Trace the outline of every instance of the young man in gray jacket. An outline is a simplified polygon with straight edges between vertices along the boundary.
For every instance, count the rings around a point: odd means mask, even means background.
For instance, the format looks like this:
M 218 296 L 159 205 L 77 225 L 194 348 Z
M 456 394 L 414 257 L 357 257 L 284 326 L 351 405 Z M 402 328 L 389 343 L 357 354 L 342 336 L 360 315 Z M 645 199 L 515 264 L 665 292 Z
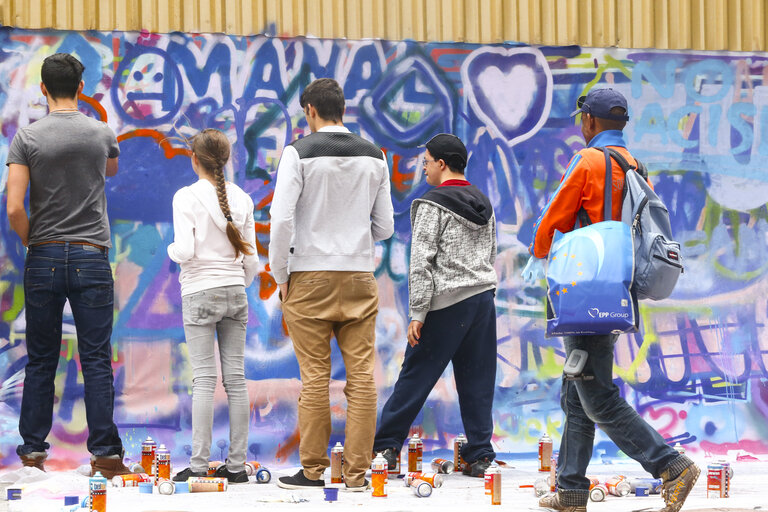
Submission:
M 333 79 L 321 78 L 311 83 L 302 93 L 300 101 L 312 134 L 296 141 L 285 149 L 278 167 L 276 187 L 272 204 L 269 255 L 271 271 L 279 286 L 284 316 L 300 368 L 302 387 L 298 405 L 301 470 L 294 475 L 280 478 L 277 485 L 284 488 L 324 487 L 323 472 L 330 462 L 327 454 L 331 428 L 329 385 L 331 374 L 331 336 L 335 336 L 346 367 L 347 420 L 345 432 L 344 477 L 348 490 L 365 490 L 368 484 L 364 476 L 370 465 L 377 406 L 373 374 L 374 362 L 375 321 L 378 309 L 378 290 L 374 274 L 375 242 L 389 238 L 394 232 L 393 206 L 390 195 L 389 170 L 381 149 L 349 131 L 342 123 L 345 104 L 342 89 Z
M 494 299 L 497 277 L 493 265 L 496 254 L 495 216 L 489 200 L 480 190 L 465 179 L 464 172 L 467 162 L 467 151 L 461 140 L 452 134 L 438 134 L 427 143 L 423 165 L 427 183 L 435 187 L 411 205 L 412 234 L 409 285 L 410 322 L 407 335 L 408 343 L 402 368 L 392 394 L 383 408 L 373 450 L 382 453 L 393 470 L 410 427 L 448 363 L 452 361 L 462 420 L 468 440 L 461 453 L 467 463 L 464 474 L 480 478 L 496 456 L 490 442 L 493 429 L 492 410 L 496 370 L 496 319 Z

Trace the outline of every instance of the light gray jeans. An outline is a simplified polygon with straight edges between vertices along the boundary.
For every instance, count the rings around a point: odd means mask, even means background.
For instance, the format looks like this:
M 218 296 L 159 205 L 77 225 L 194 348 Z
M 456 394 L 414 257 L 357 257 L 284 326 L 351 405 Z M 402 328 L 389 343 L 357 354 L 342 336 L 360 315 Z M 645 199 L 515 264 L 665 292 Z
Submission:
M 197 472 L 207 471 L 211 449 L 214 408 L 213 398 L 217 377 L 214 342 L 217 336 L 222 372 L 222 382 L 227 395 L 229 411 L 230 439 L 227 461 L 229 471 L 236 472 L 243 471 L 247 452 L 249 413 L 249 400 L 244 373 L 244 358 L 248 304 L 244 286 L 227 286 L 209 289 L 191 294 L 182 297 L 183 322 L 193 376 L 192 425 L 192 453 L 190 461 L 191 470 Z

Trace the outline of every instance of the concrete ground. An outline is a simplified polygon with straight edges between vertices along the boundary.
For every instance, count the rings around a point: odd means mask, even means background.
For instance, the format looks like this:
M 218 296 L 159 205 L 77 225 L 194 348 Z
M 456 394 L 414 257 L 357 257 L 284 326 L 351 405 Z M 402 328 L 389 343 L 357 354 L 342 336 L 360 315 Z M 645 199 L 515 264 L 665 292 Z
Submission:
M 529 487 L 541 474 L 537 472 L 535 461 L 508 461 L 512 467 L 502 467 L 502 507 L 491 506 L 489 497 L 484 494 L 483 481 L 458 474 L 448 475 L 443 486 L 435 489 L 431 497 L 418 499 L 400 480 L 390 480 L 387 498 L 374 498 L 369 491 L 365 493 L 339 492 L 337 502 L 325 502 L 323 490 L 286 491 L 275 486 L 277 477 L 294 473 L 297 468 L 273 467 L 273 478 L 271 483 L 233 485 L 225 493 L 202 493 L 178 495 L 140 494 L 136 488 L 108 488 L 108 512 L 205 512 L 259 510 L 283 510 L 306 511 L 325 510 L 379 512 L 468 510 L 489 510 L 540 511 L 533 489 Z M 687 512 L 738 511 L 768 510 L 768 461 L 731 461 L 735 472 L 729 498 L 706 498 L 706 466 L 709 460 L 696 460 L 702 468 L 702 474 L 682 510 Z M 86 496 L 89 478 L 75 471 L 56 471 L 45 473 L 29 468 L 22 470 L 8 468 L 0 477 L 0 487 L 17 486 L 22 488 L 22 500 L 19 504 L 24 512 L 62 512 L 64 495 Z M 659 494 L 646 497 L 610 497 L 603 502 L 588 504 L 589 512 L 634 512 L 658 510 L 664 506 Z M 593 461 L 588 472 L 603 479 L 619 474 L 631 477 L 647 476 L 639 465 L 633 461 L 608 464 Z M 0 512 L 8 509 L 9 502 L 0 500 Z M 20 477 L 28 482 L 15 485 L 9 483 Z

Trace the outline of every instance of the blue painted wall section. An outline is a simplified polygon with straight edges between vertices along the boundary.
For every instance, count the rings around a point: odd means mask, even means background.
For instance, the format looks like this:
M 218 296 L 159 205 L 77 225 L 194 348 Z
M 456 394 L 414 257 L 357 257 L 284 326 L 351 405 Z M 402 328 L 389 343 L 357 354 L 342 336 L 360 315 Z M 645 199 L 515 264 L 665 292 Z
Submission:
M 615 380 L 626 397 L 669 441 L 681 441 L 695 453 L 768 453 L 768 208 L 768 171 L 768 57 L 762 54 L 710 53 L 395 41 L 361 41 L 214 35 L 33 31 L 0 29 L 0 161 L 17 130 L 46 115 L 39 88 L 41 60 L 57 51 L 76 53 L 86 66 L 82 112 L 105 120 L 120 137 L 120 173 L 106 182 L 114 249 L 110 253 L 116 278 L 114 364 L 117 393 L 116 417 L 129 455 L 138 456 L 140 442 L 148 434 L 170 447 L 180 464 L 188 456 L 191 433 L 191 377 L 182 328 L 177 266 L 168 259 L 165 248 L 172 241 L 171 200 L 176 189 L 195 181 L 183 140 L 207 126 L 224 130 L 234 145 L 228 175 L 255 199 L 259 256 L 266 266 L 270 205 L 280 153 L 289 142 L 309 132 L 298 102 L 303 87 L 318 76 L 338 79 L 348 100 L 344 124 L 384 148 L 391 170 L 397 233 L 377 248 L 377 275 L 382 299 L 377 325 L 376 379 L 380 406 L 392 390 L 406 344 L 410 202 L 428 190 L 419 165 L 423 143 L 437 132 L 451 131 L 464 139 L 470 153 L 468 178 L 488 194 L 497 213 L 499 238 L 497 316 L 499 338 L 494 441 L 497 450 L 533 458 L 539 434 L 546 429 L 558 442 L 562 428 L 559 395 L 563 349 L 561 340 L 544 338 L 543 287 L 525 285 L 519 277 L 536 217 L 557 186 L 571 156 L 584 145 L 578 124 L 569 116 L 578 98 L 593 87 L 611 85 L 628 96 L 632 120 L 626 131 L 630 149 L 649 166 L 656 189 L 669 207 L 676 237 L 683 243 L 686 270 L 671 300 L 641 305 L 644 332 L 621 338 L 616 348 Z M 282 321 L 275 285 L 265 268 L 251 289 L 246 371 L 252 404 L 250 456 L 269 463 L 297 460 L 296 401 L 300 385 L 298 367 Z M 0 464 L 14 464 L 25 350 L 22 276 L 24 249 L 8 225 L 3 199 L 0 230 Z M 86 432 L 82 381 L 71 314 L 67 313 L 58 373 L 52 460 L 84 460 Z M 450 367 L 434 390 L 416 424 L 424 429 L 426 450 L 447 447 L 462 429 Z M 335 347 L 332 379 L 333 441 L 342 440 L 344 423 L 343 364 Z M 218 388 L 213 458 L 226 457 L 228 433 L 225 394 Z M 614 444 L 598 431 L 596 457 L 622 457 Z M 0 190 L 4 195 L 7 169 L 2 166 Z

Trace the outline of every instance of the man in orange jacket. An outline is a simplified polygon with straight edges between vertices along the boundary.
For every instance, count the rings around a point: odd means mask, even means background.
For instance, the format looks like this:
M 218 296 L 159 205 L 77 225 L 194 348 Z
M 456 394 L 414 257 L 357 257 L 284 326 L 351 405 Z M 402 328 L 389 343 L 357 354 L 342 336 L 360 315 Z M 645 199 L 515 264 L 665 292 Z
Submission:
M 701 472 L 689 458 L 676 452 L 619 394 L 619 388 L 613 384 L 613 353 L 618 334 L 563 337 L 567 357 L 576 348 L 588 353 L 582 376 L 590 377 L 573 380 L 563 379 L 561 394 L 561 406 L 565 414 L 565 424 L 558 461 L 557 493 L 542 498 L 538 505 L 554 510 L 570 512 L 586 512 L 590 482 L 585 476 L 592 455 L 596 423 L 624 453 L 636 460 L 655 478 L 662 478 L 662 495 L 666 504 L 662 512 L 678 512 Z M 543 277 L 542 260 L 549 252 L 555 230 L 567 232 L 584 225 L 603 221 L 605 177 L 605 158 L 601 147 L 613 147 L 631 164 L 637 163 L 626 148 L 622 130 L 629 119 L 626 99 L 618 91 L 608 88 L 592 90 L 577 102 L 578 109 L 571 116 L 581 114 L 581 127 L 587 146 L 572 158 L 560 184 L 535 224 L 532 242 L 529 249 L 532 255 L 522 275 L 528 281 L 535 281 L 535 277 Z M 617 161 L 612 161 L 612 220 L 621 220 L 622 194 L 624 186 L 624 174 Z

